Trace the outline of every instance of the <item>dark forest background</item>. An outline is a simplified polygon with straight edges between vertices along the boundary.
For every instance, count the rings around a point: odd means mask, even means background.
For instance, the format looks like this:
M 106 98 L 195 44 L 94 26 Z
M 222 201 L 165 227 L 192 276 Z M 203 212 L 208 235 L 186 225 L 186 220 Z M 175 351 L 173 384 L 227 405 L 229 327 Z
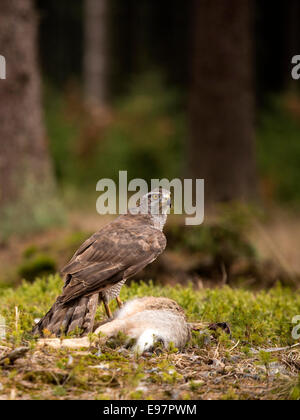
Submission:
M 183 90 L 187 90 L 191 68 L 190 56 L 192 52 L 192 42 L 195 1 L 167 0 L 163 2 L 147 0 L 135 1 L 109 0 L 109 36 L 110 66 L 109 82 L 111 98 L 116 98 L 122 93 L 127 93 L 129 79 L 138 73 L 147 71 L 152 67 L 158 68 L 166 74 L 168 84 L 178 86 Z M 260 0 L 252 1 L 255 8 L 254 26 L 256 42 L 255 61 L 256 87 L 259 98 L 259 103 L 263 104 L 262 98 L 268 93 L 281 92 L 290 84 L 291 57 L 300 50 L 299 5 L 298 0 L 276 0 L 270 5 Z M 75 0 L 71 6 L 67 0 L 56 2 L 37 0 L 37 6 L 40 19 L 40 35 L 39 52 L 43 73 L 52 83 L 62 88 L 73 77 L 82 81 L 83 76 L 84 32 L 84 0 Z
M 244 3 L 251 21 L 236 29 L 238 38 L 246 37 L 236 48 L 242 50 L 248 38 L 252 56 L 228 55 L 224 64 L 219 52 L 223 46 L 207 38 L 208 30 L 197 15 L 197 11 L 203 7 L 203 15 L 211 13 L 203 3 L 191 0 L 184 2 L 178 0 L 161 2 L 147 0 L 129 1 L 112 0 L 106 4 L 104 57 L 106 71 L 104 76 L 105 92 L 105 105 L 124 114 L 124 118 L 134 119 L 135 110 L 131 108 L 139 94 L 152 97 L 151 112 L 145 108 L 149 125 L 155 124 L 156 110 L 173 122 L 174 129 L 166 149 L 157 147 L 161 134 L 151 139 L 153 151 L 146 147 L 132 153 L 132 138 L 126 154 L 118 142 L 127 135 L 111 133 L 114 129 L 108 131 L 107 138 L 116 145 L 105 152 L 115 163 L 114 167 L 117 171 L 123 164 L 133 176 L 152 177 L 187 175 L 208 178 L 210 171 L 205 166 L 206 161 L 211 167 L 215 149 L 209 146 L 213 156 L 204 147 L 215 139 L 205 140 L 211 128 L 203 128 L 194 104 L 203 95 L 203 104 L 212 96 L 211 113 L 202 116 L 212 127 L 216 122 L 224 133 L 223 143 L 228 142 L 227 150 L 220 150 L 221 168 L 217 157 L 215 172 L 219 167 L 221 174 L 214 187 L 212 201 L 237 198 L 244 195 L 245 188 L 250 191 L 249 187 L 239 187 L 230 180 L 227 188 L 224 184 L 224 172 L 234 171 L 230 156 L 233 149 L 241 163 L 236 172 L 246 165 L 247 157 L 251 154 L 247 139 L 242 147 L 238 137 L 239 148 L 232 137 L 239 135 L 221 127 L 224 123 L 217 113 L 229 105 L 223 100 L 218 110 L 218 97 L 209 92 L 207 98 L 202 91 L 195 93 L 195 99 L 191 98 L 196 82 L 195 72 L 204 85 L 212 86 L 215 82 L 214 77 L 210 79 L 203 69 L 197 67 L 196 58 L 206 54 L 211 67 L 219 67 L 219 72 L 215 77 L 222 81 L 225 66 L 234 75 L 234 63 L 243 60 L 251 85 L 250 100 L 255 101 L 245 118 L 250 121 L 251 127 L 245 127 L 247 123 L 231 109 L 232 114 L 236 121 L 242 120 L 247 134 L 242 134 L 243 126 L 238 127 L 241 137 L 251 136 L 249 130 L 256 130 L 256 163 L 259 173 L 258 190 L 266 199 L 273 198 L 293 204 L 299 200 L 297 191 L 298 173 L 291 161 L 296 160 L 295 152 L 299 156 L 298 144 L 297 112 L 297 97 L 285 93 L 298 91 L 298 83 L 291 80 L 291 59 L 300 49 L 299 19 L 300 13 L 299 0 L 274 1 L 271 6 L 259 0 Z M 53 89 L 60 98 L 72 93 L 84 96 L 86 37 L 86 18 L 84 1 L 74 1 L 71 8 L 68 2 L 57 3 L 38 0 L 37 5 L 39 17 L 39 54 L 43 77 L 46 87 L 46 106 L 51 107 Z M 237 5 L 233 2 L 225 6 L 226 14 L 221 18 L 230 25 L 222 28 L 222 22 L 216 22 L 215 39 L 226 39 L 226 31 L 232 28 L 232 19 L 244 19 L 236 15 L 237 9 L 243 10 L 243 2 Z M 147 129 L 140 124 L 140 131 L 136 135 L 138 143 L 147 143 L 143 136 Z M 116 177 L 116 172 L 110 168 L 100 159 L 99 164 L 109 176 Z M 224 95 L 231 104 L 232 89 L 227 85 Z M 57 156 L 56 170 L 59 177 L 62 170 Z M 163 166 L 157 157 L 159 153 L 165 154 Z M 79 149 L 84 149 L 83 153 L 88 153 L 88 145 L 78 145 Z M 220 188 L 228 190 L 223 197 L 216 191 Z M 220 2 L 211 6 L 216 15 Z M 89 181 L 96 178 L 91 167 Z M 255 184 L 254 175 L 250 176 L 248 183 Z M 193 127 L 193 118 L 200 122 Z M 206 131 L 201 139 L 201 129 Z M 285 179 L 279 174 L 285 171 Z M 95 151 L 91 145 L 91 155 Z M 135 137 L 131 131 L 128 136 Z M 190 130 L 199 132 L 194 135 Z M 197 171 L 202 164 L 203 170 Z M 122 157 L 117 153 L 122 150 Z M 252 132 L 252 142 L 255 136 Z

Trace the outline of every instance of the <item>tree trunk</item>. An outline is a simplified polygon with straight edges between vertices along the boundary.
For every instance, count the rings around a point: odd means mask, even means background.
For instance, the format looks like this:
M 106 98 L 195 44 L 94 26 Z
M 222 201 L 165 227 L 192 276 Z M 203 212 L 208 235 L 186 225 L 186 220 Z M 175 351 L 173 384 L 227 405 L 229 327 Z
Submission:
M 255 196 L 256 188 L 254 149 L 254 94 L 252 74 L 254 64 L 252 58 L 252 10 L 253 0 L 195 0 L 194 53 L 192 82 L 190 100 L 190 122 L 189 165 L 190 175 L 194 178 L 205 178 L 205 202 L 215 202 L 239 199 L 248 199 Z
M 49 185 L 52 190 L 53 184 L 52 169 L 50 163 L 46 142 L 41 107 L 40 76 L 38 71 L 36 38 L 37 30 L 37 17 L 31 0 L 1 0 L 0 27 L 0 51 L 6 60 L 6 80 L 0 80 L 0 205 L 1 211 L 8 204 L 17 208 L 24 197 L 24 189 L 30 190 L 33 200 L 36 195 L 35 188 L 46 190 Z
M 85 0 L 85 34 L 84 57 L 84 80 L 85 98 L 87 103 L 93 106 L 105 107 L 107 99 L 107 15 L 108 4 L 106 0 Z

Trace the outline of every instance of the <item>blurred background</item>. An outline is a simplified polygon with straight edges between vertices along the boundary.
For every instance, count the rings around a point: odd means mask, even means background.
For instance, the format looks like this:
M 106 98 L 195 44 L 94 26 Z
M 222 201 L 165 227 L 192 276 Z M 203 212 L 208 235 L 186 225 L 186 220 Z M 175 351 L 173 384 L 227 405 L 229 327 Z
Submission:
M 171 216 L 166 229 L 168 249 L 159 260 L 138 277 L 164 283 L 192 282 L 196 287 L 229 285 L 250 288 L 270 287 L 279 282 L 294 287 L 299 287 L 300 204 L 300 82 L 292 79 L 292 57 L 300 53 L 300 0 L 275 0 L 271 3 L 260 0 L 138 0 L 59 0 L 1 0 L 0 31 L 0 54 L 6 58 L 6 80 L 0 80 L 0 285 L 4 287 L 60 270 L 81 242 L 111 218 L 96 214 L 96 182 L 102 178 L 111 178 L 117 181 L 119 170 L 128 170 L 128 178 L 205 178 L 206 222 L 200 227 L 185 227 L 180 216 Z

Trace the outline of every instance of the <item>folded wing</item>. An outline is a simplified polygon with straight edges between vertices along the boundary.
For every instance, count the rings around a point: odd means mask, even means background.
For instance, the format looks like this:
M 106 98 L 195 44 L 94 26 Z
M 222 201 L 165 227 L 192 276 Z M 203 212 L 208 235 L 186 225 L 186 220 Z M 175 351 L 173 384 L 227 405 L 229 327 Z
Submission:
M 131 226 L 131 228 L 123 227 L 122 224 L 112 226 L 112 224 L 92 236 L 82 244 L 69 263 L 61 272 L 66 275 L 66 281 L 61 298 L 62 303 L 67 303 L 80 296 L 92 294 L 105 289 L 122 280 L 131 277 L 150 263 L 163 251 L 166 245 L 166 240 L 164 235 L 158 230 L 146 225 Z

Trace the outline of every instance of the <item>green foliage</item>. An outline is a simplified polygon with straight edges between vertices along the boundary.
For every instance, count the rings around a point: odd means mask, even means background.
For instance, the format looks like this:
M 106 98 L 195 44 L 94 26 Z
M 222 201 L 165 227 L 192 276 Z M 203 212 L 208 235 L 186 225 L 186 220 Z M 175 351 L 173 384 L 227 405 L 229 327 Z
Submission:
M 128 340 L 128 338 L 124 333 L 120 332 L 116 336 L 109 339 L 106 344 L 107 346 L 113 349 L 115 349 L 119 348 L 119 347 L 127 344 Z M 133 342 L 132 344 L 134 344 Z
M 194 347 L 203 348 L 207 345 L 211 343 L 211 331 L 207 330 L 202 330 L 204 331 L 192 331 L 191 345 Z
M 269 107 L 262 112 L 257 133 L 257 154 L 259 167 L 261 172 L 265 179 L 265 193 L 273 198 L 276 198 L 288 203 L 296 202 L 300 203 L 300 192 L 299 188 L 300 178 L 299 168 L 300 152 L 300 127 L 299 98 L 292 99 L 280 97 L 271 99 Z
M 298 381 L 296 385 L 292 387 L 291 392 L 290 390 L 289 398 L 292 400 L 300 400 L 300 374 L 299 376 Z
M 66 112 L 66 101 L 61 93 L 50 86 L 46 84 L 44 94 L 45 120 L 48 136 L 50 140 L 49 144 L 54 163 L 55 172 L 58 180 L 68 179 L 70 181 L 76 170 L 73 144 L 75 139 L 79 135 L 80 127 L 77 121 L 72 121 Z
M 210 256 L 216 260 L 222 261 L 229 264 L 239 258 L 245 257 L 248 260 L 253 260 L 257 255 L 254 247 L 245 236 L 245 232 L 249 225 L 250 217 L 254 210 L 240 205 L 236 202 L 229 205 L 223 205 L 220 209 L 220 216 L 217 223 L 207 223 L 200 226 L 188 227 L 183 228 L 179 225 L 167 225 L 167 229 L 168 244 L 169 248 L 182 249 L 187 250 L 192 253 L 197 252 Z
M 68 236 L 67 235 L 64 239 L 64 244 L 65 248 L 72 250 L 72 252 L 76 250 L 76 249 L 92 234 L 87 232 L 81 231 L 71 232 Z
M 197 390 L 205 385 L 205 382 L 200 380 L 196 381 L 192 381 L 194 380 L 190 381 L 189 385 L 191 390 L 193 391 L 197 391 Z
M 237 400 L 239 399 L 237 394 L 236 393 L 234 389 L 231 388 L 223 395 L 222 400 L 226 401 L 227 400 Z
M 74 231 L 76 232 L 69 233 L 61 240 L 56 242 L 53 245 L 53 249 L 54 253 L 60 253 L 65 256 L 65 260 L 72 257 L 75 252 L 92 234 L 91 232 L 81 231 Z
M 61 291 L 62 283 L 61 279 L 58 275 L 54 276 L 50 275 L 50 276 L 37 279 L 33 284 L 23 281 L 21 286 L 16 289 L 9 288 L 1 291 L 0 293 L 1 309 L 1 314 L 4 318 L 5 316 L 8 333 L 7 339 L 13 343 L 15 343 L 14 333 L 16 332 L 15 321 L 15 307 L 18 307 L 19 315 L 18 334 L 28 338 L 28 332 L 30 332 L 35 318 L 39 317 L 49 309 L 60 292 Z
M 11 390 L 17 386 L 17 397 L 38 398 L 86 398 L 111 399 L 115 396 L 126 399 L 150 399 L 154 395 L 164 398 L 174 398 L 174 391 L 181 400 L 203 397 L 210 390 L 221 399 L 234 399 L 249 398 L 249 394 L 241 392 L 241 381 L 237 384 L 235 378 L 230 382 L 230 374 L 224 382 L 224 370 L 219 372 L 209 363 L 217 356 L 224 361 L 226 372 L 234 372 L 235 366 L 228 362 L 234 357 L 238 360 L 236 368 L 238 372 L 252 360 L 253 366 L 263 363 L 268 368 L 272 359 L 269 353 L 263 352 L 255 356 L 250 350 L 254 345 L 262 348 L 294 344 L 291 335 L 292 327 L 291 320 L 300 310 L 300 297 L 292 291 L 278 287 L 268 292 L 253 293 L 228 288 L 196 291 L 190 286 L 185 288 L 139 283 L 133 283 L 122 288 L 121 296 L 124 301 L 137 296 L 165 296 L 175 299 L 185 310 L 190 321 L 205 321 L 209 322 L 228 321 L 231 326 L 233 338 L 241 341 L 234 354 L 228 347 L 232 348 L 233 342 L 229 343 L 222 332 L 217 332 L 217 342 L 214 338 L 205 344 L 199 333 L 195 332 L 192 341 L 183 352 L 178 354 L 172 344 L 169 350 L 148 356 L 137 357 L 133 352 L 118 346 L 127 341 L 121 333 L 112 347 L 106 345 L 91 351 L 73 351 L 69 349 L 57 349 L 37 350 L 35 339 L 29 334 L 35 318 L 41 317 L 49 308 L 61 290 L 62 282 L 58 275 L 38 279 L 32 284 L 25 281 L 16 289 L 0 290 L 0 314 L 6 318 L 7 336 L 0 344 L 11 347 L 31 344 L 27 359 L 18 364 L 15 369 L 3 367 L 1 378 L 6 395 L 10 395 Z M 299 399 L 299 385 L 294 379 L 278 383 L 278 389 L 273 390 L 261 384 L 267 394 L 275 398 Z M 218 380 L 216 376 L 202 377 L 201 372 L 205 373 L 208 368 L 210 373 L 220 375 L 220 384 L 211 381 Z M 244 379 L 244 385 L 249 386 L 248 379 Z M 208 337 L 212 334 L 207 331 L 203 336 Z M 271 372 L 266 379 L 271 383 Z M 102 308 L 99 316 L 104 317 Z M 265 380 L 265 375 L 261 375 L 261 380 Z M 93 341 L 92 333 L 89 340 Z
M 121 98 L 114 104 L 112 113 L 104 124 L 99 124 L 99 118 L 93 119 L 85 109 L 77 87 L 73 86 L 62 93 L 49 86 L 45 88 L 45 112 L 48 135 L 57 177 L 61 183 L 73 186 L 92 185 L 93 190 L 98 179 L 106 177 L 117 179 L 119 170 L 128 170 L 129 179 L 135 177 L 147 179 L 166 177 L 170 179 L 182 175 L 184 167 L 184 141 L 187 129 L 181 98 L 177 91 L 167 87 L 161 75 L 157 72 L 149 72 L 135 77 L 129 85 L 128 93 Z M 270 99 L 270 105 L 261 111 L 257 132 L 257 156 L 259 170 L 263 178 L 264 193 L 285 202 L 300 202 L 299 186 L 300 178 L 298 169 L 300 156 L 299 138 L 300 134 L 300 112 L 292 112 L 284 97 Z
M 269 365 L 273 362 L 277 360 L 273 358 L 272 357 L 271 353 L 261 350 L 259 353 L 259 359 L 262 364 L 268 369 Z
M 95 185 L 100 178 L 107 178 L 118 179 L 118 171 L 127 169 L 129 178 L 137 177 L 146 179 L 167 177 L 171 178 L 180 176 L 183 163 L 181 157 L 184 134 L 184 119 L 178 104 L 180 103 L 178 93 L 166 87 L 162 77 L 156 73 L 148 73 L 135 78 L 130 85 L 128 94 L 117 102 L 110 122 L 103 127 L 98 120 L 94 120 L 84 109 L 79 95 L 72 100 L 67 95 L 63 96 L 51 88 L 47 87 L 45 100 L 47 129 L 58 179 L 64 183 L 79 185 L 86 184 Z
M 51 257 L 43 254 L 38 254 L 40 255 L 32 256 L 31 258 L 27 256 L 27 259 L 22 263 L 20 265 L 18 269 L 18 273 L 21 278 L 32 281 L 37 277 L 45 275 L 54 273 L 56 270 L 56 264 L 55 260 Z
M 55 396 L 62 397 L 60 396 L 65 396 L 67 393 L 66 389 L 62 386 L 56 386 L 53 391 L 53 395 Z
M 101 166 L 106 168 L 105 173 L 112 178 L 116 178 L 118 169 L 129 169 L 129 178 L 144 178 L 148 180 L 156 177 L 160 178 L 165 177 L 169 178 L 178 177 L 182 169 L 182 143 L 184 135 L 184 124 L 183 117 L 178 108 L 179 98 L 177 92 L 167 89 L 161 77 L 155 73 L 148 73 L 136 78 L 132 83 L 127 97 L 123 98 L 117 105 L 116 118 L 111 127 L 107 130 L 103 146 L 103 157 L 115 165 Z
M 35 255 L 38 251 L 38 249 L 36 245 L 31 245 L 27 247 L 23 252 L 23 257 L 26 259 L 28 259 Z
M 182 238 L 178 238 L 179 246 L 183 246 L 192 252 L 204 252 L 216 256 L 222 256 L 226 259 L 232 258 L 233 259 L 238 256 L 254 257 L 255 253 L 254 248 L 245 240 L 237 229 L 233 230 L 225 226 L 218 224 L 214 224 L 212 225 L 204 225 L 200 227 L 195 227 L 191 229 L 185 229 L 182 233 Z
M 132 391 L 134 392 L 130 393 L 130 399 L 135 400 L 142 400 L 143 398 L 143 392 L 140 390 L 136 391 Z
M 20 196 L 17 204 L 9 204 L 2 208 L 0 212 L 0 240 L 6 239 L 13 235 L 20 234 L 22 235 L 47 229 L 55 225 L 62 225 L 65 221 L 65 213 L 62 203 L 54 191 L 53 186 L 44 184 L 38 185 L 36 181 L 28 177 L 24 183 L 24 187 Z
M 195 291 L 191 286 L 183 288 L 179 285 L 175 287 L 154 285 L 151 281 L 149 284 L 143 283 L 133 283 L 128 287 L 122 287 L 121 298 L 125 301 L 138 296 L 164 296 L 176 300 L 185 310 L 190 321 L 227 322 L 231 325 L 233 337 L 240 340 L 245 345 L 256 346 L 272 345 L 277 346 L 295 344 L 291 334 L 293 326 L 291 319 L 300 312 L 300 295 L 279 286 L 267 292 L 263 291 L 257 293 L 241 290 L 234 290 L 228 287 L 214 290 L 203 290 Z M 9 336 L 14 340 L 13 333 L 15 329 L 15 307 L 18 307 L 20 315 L 18 333 L 23 335 L 31 329 L 34 319 L 42 316 L 50 307 L 61 291 L 62 281 L 58 275 L 38 279 L 32 284 L 24 281 L 21 286 L 16 289 L 10 289 L 0 290 L 0 301 L 1 315 L 6 318 L 9 329 Z M 98 313 L 99 318 L 105 316 L 101 306 Z M 198 339 L 202 342 L 202 338 Z
M 223 288 L 221 292 L 218 290 L 210 290 L 206 291 L 206 298 L 204 302 L 203 313 L 211 322 L 216 322 L 220 321 L 220 314 L 223 320 L 229 322 L 233 329 L 233 333 L 236 339 L 256 345 L 263 345 L 267 342 L 274 344 L 293 344 L 291 333 L 292 323 L 291 325 L 292 314 L 299 313 L 300 309 L 300 303 L 299 296 L 297 296 L 287 289 L 284 289 L 279 286 L 268 292 L 263 291 L 256 294 L 247 291 L 239 290 L 232 291 L 230 288 Z

